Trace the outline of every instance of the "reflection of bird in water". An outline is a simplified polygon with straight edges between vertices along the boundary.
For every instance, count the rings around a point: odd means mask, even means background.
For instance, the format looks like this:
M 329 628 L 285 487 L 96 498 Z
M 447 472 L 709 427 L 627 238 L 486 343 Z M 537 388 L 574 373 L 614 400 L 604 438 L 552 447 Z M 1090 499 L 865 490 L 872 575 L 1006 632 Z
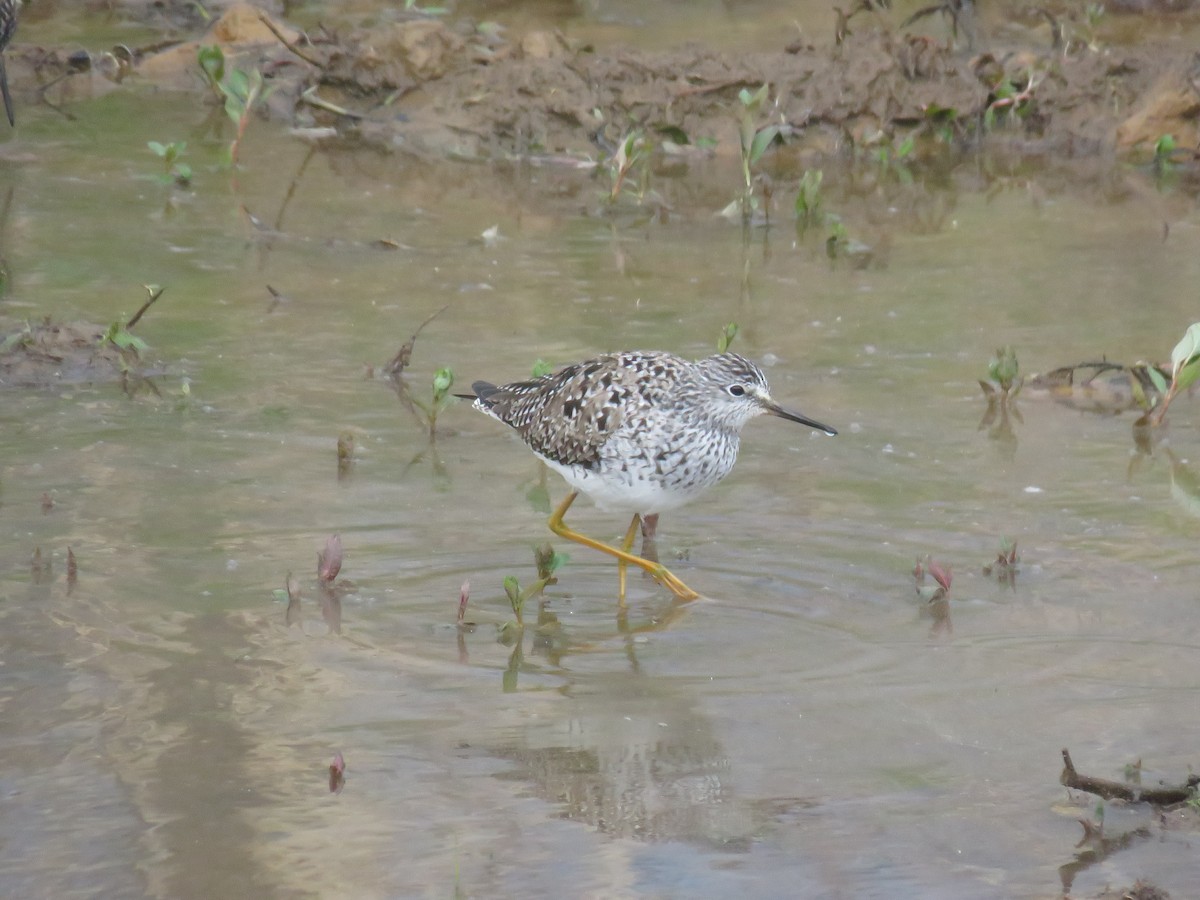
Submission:
M 10 41 L 16 29 L 20 0 L 0 0 L 0 93 L 2 93 L 5 109 L 10 125 L 15 125 L 13 106 L 4 66 L 3 51 Z
M 623 603 L 627 563 L 643 568 L 685 601 L 699 596 L 658 563 L 629 552 L 640 518 L 684 505 L 727 475 L 736 461 L 741 428 L 760 413 L 777 416 L 835 435 L 834 429 L 778 406 L 770 397 L 765 376 L 757 365 L 735 354 L 722 354 L 693 362 L 663 352 L 624 352 L 598 357 L 531 381 L 498 386 L 485 382 L 474 382 L 475 407 L 513 427 L 539 458 L 565 478 L 573 489 L 550 518 L 550 528 L 558 535 L 615 556 L 619 560 L 620 598 Z M 573 532 L 561 521 L 580 490 L 587 494 L 600 506 L 634 513 L 621 549 Z

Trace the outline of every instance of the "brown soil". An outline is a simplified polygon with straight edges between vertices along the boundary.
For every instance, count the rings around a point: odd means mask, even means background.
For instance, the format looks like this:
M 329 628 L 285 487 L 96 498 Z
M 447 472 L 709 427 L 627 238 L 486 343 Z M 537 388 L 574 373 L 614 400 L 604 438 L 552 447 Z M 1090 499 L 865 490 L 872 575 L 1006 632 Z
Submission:
M 1023 153 L 1074 158 L 1147 150 L 1164 134 L 1172 134 L 1186 157 L 1200 144 L 1200 95 L 1194 81 L 1195 56 L 1185 40 L 1106 47 L 1069 15 L 1056 18 L 1042 6 L 1024 18 L 1015 7 L 1004 47 L 976 37 L 977 47 L 911 34 L 887 12 L 859 9 L 837 44 L 798 43 L 768 51 L 730 53 L 700 45 L 659 52 L 580 46 L 548 31 L 498 37 L 480 32 L 471 22 L 414 18 L 359 32 L 304 34 L 245 3 L 233 3 L 205 34 L 167 46 L 134 51 L 131 66 L 103 55 L 92 57 L 93 67 L 109 77 L 203 91 L 195 61 L 198 45 L 219 42 L 242 68 L 258 67 L 277 85 L 270 111 L 295 126 L 332 127 L 342 139 L 422 154 L 478 159 L 557 155 L 596 158 L 635 127 L 676 142 L 715 138 L 718 150 L 737 154 L 738 91 L 770 84 L 769 121 L 783 126 L 785 140 L 818 154 L 844 154 L 881 139 L 897 141 L 916 131 L 962 147 L 989 140 L 1007 142 Z M 68 72 L 70 52 L 18 45 L 10 49 L 10 80 L 47 82 L 57 72 Z M 145 16 L 161 16 L 160 4 L 145 4 Z

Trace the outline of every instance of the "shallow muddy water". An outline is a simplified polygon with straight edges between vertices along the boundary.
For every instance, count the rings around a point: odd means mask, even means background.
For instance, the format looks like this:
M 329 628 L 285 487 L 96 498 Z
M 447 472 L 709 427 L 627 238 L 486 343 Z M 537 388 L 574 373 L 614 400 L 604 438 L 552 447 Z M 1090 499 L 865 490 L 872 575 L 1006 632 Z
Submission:
M 986 407 L 977 384 L 995 347 L 1011 343 L 1028 372 L 1099 358 L 1162 359 L 1195 316 L 1200 222 L 1191 200 L 1130 169 L 1104 189 L 1074 187 L 1049 172 L 1026 172 L 989 198 L 969 164 L 923 188 L 893 182 L 868 192 L 830 171 L 826 201 L 876 253 L 871 266 L 827 259 L 822 234 L 798 235 L 789 223 L 748 235 L 714 215 L 737 189 L 737 167 L 719 159 L 653 182 L 674 209 L 665 222 L 596 215 L 602 182 L 550 168 L 440 166 L 309 148 L 259 122 L 252 127 L 236 184 L 219 167 L 219 142 L 195 132 L 204 114 L 176 99 L 124 92 L 80 107 L 73 122 L 29 108 L 0 154 L 0 190 L 12 192 L 2 239 L 10 286 L 0 305 L 5 331 L 42 316 L 107 324 L 138 309 L 148 282 L 167 289 L 136 329 L 166 371 L 132 400 L 111 382 L 0 390 L 0 620 L 3 624 L 0 892 L 12 896 L 1050 897 L 1148 878 L 1181 897 L 1200 875 L 1188 835 L 1143 841 L 1075 874 L 1076 842 L 1095 801 L 1059 787 L 1060 748 L 1069 746 L 1080 769 L 1112 779 L 1141 757 L 1147 780 L 1181 781 L 1196 758 L 1200 644 L 1195 547 L 1200 438 L 1194 404 L 1172 406 L 1168 439 L 1148 455 L 1134 448 L 1130 415 L 1103 418 L 1023 395 L 1010 430 L 978 427 Z M 446 307 L 418 337 L 406 383 L 422 398 L 437 367 L 450 366 L 460 382 L 525 378 L 537 358 L 558 365 L 618 347 L 707 355 L 727 321 L 741 324 L 733 349 L 766 363 L 775 398 L 841 430 L 831 439 L 774 419 L 750 424 L 735 474 L 693 506 L 662 517 L 658 547 L 675 572 L 706 596 L 681 607 L 652 582 L 633 576 L 628 614 L 617 615 L 615 566 L 579 547 L 515 645 L 497 638 L 510 616 L 502 579 L 535 580 L 531 552 L 564 485 L 498 424 L 458 403 L 440 415 L 436 443 L 377 372 L 428 315 Z M 909 572 L 925 553 L 954 568 L 949 621 L 924 616 Z M 332 532 L 347 548 L 337 631 L 319 607 L 313 559 Z M 196 176 L 190 192 L 160 186 L 145 141 L 186 139 Z M 1005 536 L 1018 542 L 1021 568 L 1012 588 L 981 574 Z M 570 520 L 583 531 L 616 540 L 626 523 L 579 502 Z M 1108 805 L 1110 835 L 1153 823 L 1147 808 Z M 291 570 L 304 591 L 297 623 L 274 594 Z M 347 763 L 345 790 L 330 794 L 327 765 L 339 751 Z M 339 478 L 336 440 L 354 434 L 355 464 Z M 470 580 L 469 631 L 454 627 L 462 582 Z M 275 230 L 247 227 L 242 206 Z M 31 571 L 35 547 L 50 572 Z M 68 586 L 67 547 L 79 568 Z

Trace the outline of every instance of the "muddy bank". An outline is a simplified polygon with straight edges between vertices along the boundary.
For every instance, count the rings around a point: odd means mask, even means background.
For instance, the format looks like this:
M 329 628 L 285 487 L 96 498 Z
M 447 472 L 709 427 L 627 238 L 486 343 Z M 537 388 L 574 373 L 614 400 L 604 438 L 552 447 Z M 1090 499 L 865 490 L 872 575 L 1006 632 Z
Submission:
M 585 161 L 609 154 L 622 137 L 637 129 L 676 152 L 738 153 L 739 91 L 770 85 L 760 124 L 778 125 L 782 140 L 814 158 L 843 157 L 917 136 L 917 156 L 1001 143 L 1023 155 L 1075 159 L 1150 154 L 1160 136 L 1173 135 L 1178 157 L 1189 161 L 1200 140 L 1200 95 L 1192 78 L 1196 55 L 1182 42 L 1155 41 L 1129 46 L 1107 45 L 1078 22 L 1038 10 L 1023 16 L 1016 10 L 1000 41 L 963 27 L 954 38 L 938 12 L 906 27 L 896 13 L 857 7 L 850 19 L 832 19 L 828 40 L 791 41 L 784 34 L 777 49 L 733 53 L 698 44 L 660 52 L 580 44 L 552 31 L 509 32 L 469 21 L 402 15 L 366 30 L 319 28 L 306 33 L 247 4 L 232 4 L 205 32 L 192 16 L 168 20 L 152 5 L 141 7 L 143 19 L 164 31 L 164 40 L 144 47 L 91 52 L 17 44 L 9 50 L 11 76 L 25 103 L 36 102 L 35 85 L 49 102 L 61 107 L 117 85 L 147 85 L 207 93 L 195 55 L 201 45 L 220 43 L 238 68 L 261 71 L 273 89 L 268 105 L 273 118 L 328 138 L 395 151 L 471 160 L 564 156 Z M 914 33 L 926 26 L 944 39 Z

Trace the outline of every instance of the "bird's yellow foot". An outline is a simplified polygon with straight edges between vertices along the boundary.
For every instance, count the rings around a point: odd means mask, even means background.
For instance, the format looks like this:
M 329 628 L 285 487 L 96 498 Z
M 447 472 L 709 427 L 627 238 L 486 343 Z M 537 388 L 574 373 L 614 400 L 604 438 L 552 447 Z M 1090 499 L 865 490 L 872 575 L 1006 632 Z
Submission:
M 690 588 L 661 564 L 648 571 L 661 583 L 666 587 L 681 601 L 690 601 L 700 598 L 699 594 Z

